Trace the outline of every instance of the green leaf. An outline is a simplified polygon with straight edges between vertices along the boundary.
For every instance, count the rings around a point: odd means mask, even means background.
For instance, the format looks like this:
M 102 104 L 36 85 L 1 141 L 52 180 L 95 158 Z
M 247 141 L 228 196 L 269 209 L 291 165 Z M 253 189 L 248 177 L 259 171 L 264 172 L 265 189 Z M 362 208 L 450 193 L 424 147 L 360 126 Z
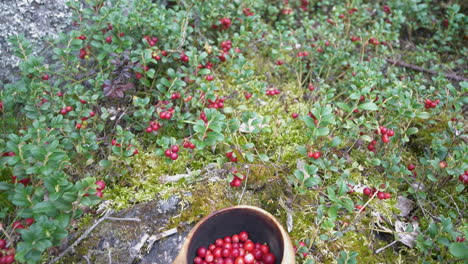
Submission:
M 321 179 L 318 177 L 309 177 L 304 183 L 305 186 L 309 188 L 317 185 L 321 182 Z
M 331 147 L 336 147 L 340 145 L 342 141 L 340 137 L 338 136 L 337 136 L 333 138 L 331 143 Z
M 249 149 L 254 147 L 255 145 L 252 143 L 248 143 L 244 145 L 244 149 Z
M 269 161 L 269 157 L 265 154 L 259 154 L 260 161 L 261 160 L 265 162 Z
M 328 127 L 320 127 L 317 131 L 317 136 L 326 136 L 328 135 L 330 131 Z
M 468 244 L 466 243 L 452 243 L 449 248 L 451 254 L 457 258 L 468 260 Z
M 361 104 L 357 107 L 361 110 L 374 111 L 378 110 L 378 106 L 375 103 L 371 102 L 367 102 L 362 104 Z
M 301 155 L 306 156 L 307 154 L 307 148 L 306 148 L 303 146 L 297 146 L 297 150 Z
M 152 68 L 147 71 L 147 76 L 151 78 L 154 78 L 155 72 L 156 72 L 154 68 L 153 70 Z
M 328 210 L 328 213 L 329 217 L 333 222 L 337 217 L 338 206 L 336 205 L 331 206 Z
M 301 182 L 302 182 L 304 178 L 304 174 L 303 172 L 299 170 L 295 170 L 294 175 L 296 178 L 297 179 Z
M 418 133 L 418 131 L 419 131 L 417 127 L 412 127 L 407 130 L 407 135 L 412 135 Z
M 13 188 L 13 184 L 10 184 L 6 182 L 0 182 L 0 191 L 7 191 L 12 189 Z
M 197 73 L 201 75 L 206 75 L 210 73 L 210 69 L 205 68 L 203 69 L 202 69 Z
M 306 123 L 307 127 L 311 128 L 315 128 L 315 126 L 313 118 L 311 118 L 311 117 L 307 115 L 303 117 L 304 122 Z
M 103 159 L 105 160 L 101 160 L 99 163 L 100 166 L 104 168 L 108 167 L 110 166 L 110 162 L 111 161 L 107 160 Z
M 43 201 L 36 204 L 33 208 L 33 212 L 37 214 L 49 214 L 54 212 L 55 210 L 54 206 L 51 202 L 47 201 Z
M 426 119 L 428 119 L 430 116 L 431 115 L 427 112 L 421 112 L 417 114 L 417 118 Z

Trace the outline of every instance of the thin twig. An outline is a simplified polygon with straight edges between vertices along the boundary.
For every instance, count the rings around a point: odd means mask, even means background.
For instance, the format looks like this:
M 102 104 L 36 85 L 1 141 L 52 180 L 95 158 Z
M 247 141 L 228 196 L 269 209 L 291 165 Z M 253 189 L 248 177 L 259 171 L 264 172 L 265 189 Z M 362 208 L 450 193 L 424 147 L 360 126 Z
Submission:
M 102 222 L 109 217 L 109 215 L 113 213 L 113 210 L 110 210 L 102 217 L 93 225 L 82 234 L 73 244 L 66 249 L 49 263 L 50 264 L 52 264 L 56 262 L 64 256 L 71 250 L 75 247 L 85 238 Z
M 115 211 L 111 210 L 110 210 L 106 212 L 104 216 L 103 216 L 99 219 L 88 229 L 71 245 L 50 262 L 49 263 L 49 264 L 53 264 L 59 260 L 75 247 L 93 231 L 99 224 L 105 220 L 124 221 L 135 221 L 139 222 L 142 220 L 135 218 L 122 218 L 110 217 L 110 215 Z
M 397 244 L 397 241 L 393 241 L 393 242 L 383 247 L 376 250 L 375 249 L 375 254 L 378 254 L 387 248 L 395 244 L 396 242 Z
M 397 66 L 402 67 L 421 72 L 427 73 L 433 75 L 438 75 L 440 74 L 445 76 L 446 78 L 460 82 L 464 81 L 468 81 L 468 79 L 462 76 L 459 76 L 454 74 L 437 72 L 433 70 L 426 69 L 415 65 L 406 63 L 399 61 L 391 59 L 384 59 L 388 62 L 392 64 Z
M 137 218 L 124 218 L 110 217 L 105 218 L 108 220 L 119 221 L 132 221 L 141 222 L 141 219 Z

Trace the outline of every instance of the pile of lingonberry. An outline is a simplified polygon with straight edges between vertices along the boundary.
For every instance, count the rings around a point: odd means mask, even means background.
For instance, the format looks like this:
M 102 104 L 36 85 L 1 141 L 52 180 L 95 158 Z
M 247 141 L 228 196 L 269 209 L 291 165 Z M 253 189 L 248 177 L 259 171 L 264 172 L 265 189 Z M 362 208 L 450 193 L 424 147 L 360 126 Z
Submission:
M 198 247 L 193 263 L 198 264 L 214 263 L 219 264 L 274 264 L 276 260 L 275 255 L 270 250 L 269 246 L 266 244 L 255 243 L 249 239 L 249 234 L 245 231 L 243 231 L 238 234 L 217 239 L 214 243 L 208 246 L 208 248 L 202 247 Z
M 0 264 L 10 264 L 14 262 L 15 260 L 14 256 L 15 254 L 15 249 L 13 248 L 8 248 L 6 247 L 7 243 L 6 240 L 2 239 L 0 239 Z

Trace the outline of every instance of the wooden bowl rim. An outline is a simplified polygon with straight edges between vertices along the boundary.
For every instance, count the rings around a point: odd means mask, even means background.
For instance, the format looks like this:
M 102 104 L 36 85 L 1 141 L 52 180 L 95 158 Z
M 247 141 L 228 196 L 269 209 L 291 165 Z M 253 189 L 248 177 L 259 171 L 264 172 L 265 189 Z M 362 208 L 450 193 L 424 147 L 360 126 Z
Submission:
M 174 261 L 173 264 L 189 264 L 186 260 L 186 256 L 190 240 L 194 234 L 203 223 L 208 219 L 226 211 L 238 209 L 246 209 L 254 211 L 265 215 L 273 221 L 280 231 L 284 246 L 283 258 L 281 264 L 295 264 L 295 253 L 289 235 L 285 230 L 278 220 L 272 214 L 265 210 L 259 207 L 248 205 L 236 205 L 234 206 L 226 207 L 215 211 L 202 218 L 191 230 L 185 239 L 182 247 L 179 252 L 179 254 Z

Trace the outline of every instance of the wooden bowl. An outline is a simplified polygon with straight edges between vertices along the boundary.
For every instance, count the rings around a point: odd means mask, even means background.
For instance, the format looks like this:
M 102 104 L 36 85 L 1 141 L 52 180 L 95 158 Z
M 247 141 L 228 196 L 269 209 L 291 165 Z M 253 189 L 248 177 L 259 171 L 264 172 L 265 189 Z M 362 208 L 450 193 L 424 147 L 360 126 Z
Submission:
M 275 217 L 266 211 L 257 207 L 249 206 L 233 206 L 216 211 L 205 217 L 192 229 L 186 238 L 180 251 L 173 264 L 192 264 L 196 255 L 196 251 L 200 246 L 207 247 L 217 239 L 221 238 L 245 231 L 249 232 L 249 237 L 253 242 L 266 243 L 270 246 L 270 250 L 276 257 L 276 264 L 295 264 L 295 254 L 292 243 L 287 233 Z

